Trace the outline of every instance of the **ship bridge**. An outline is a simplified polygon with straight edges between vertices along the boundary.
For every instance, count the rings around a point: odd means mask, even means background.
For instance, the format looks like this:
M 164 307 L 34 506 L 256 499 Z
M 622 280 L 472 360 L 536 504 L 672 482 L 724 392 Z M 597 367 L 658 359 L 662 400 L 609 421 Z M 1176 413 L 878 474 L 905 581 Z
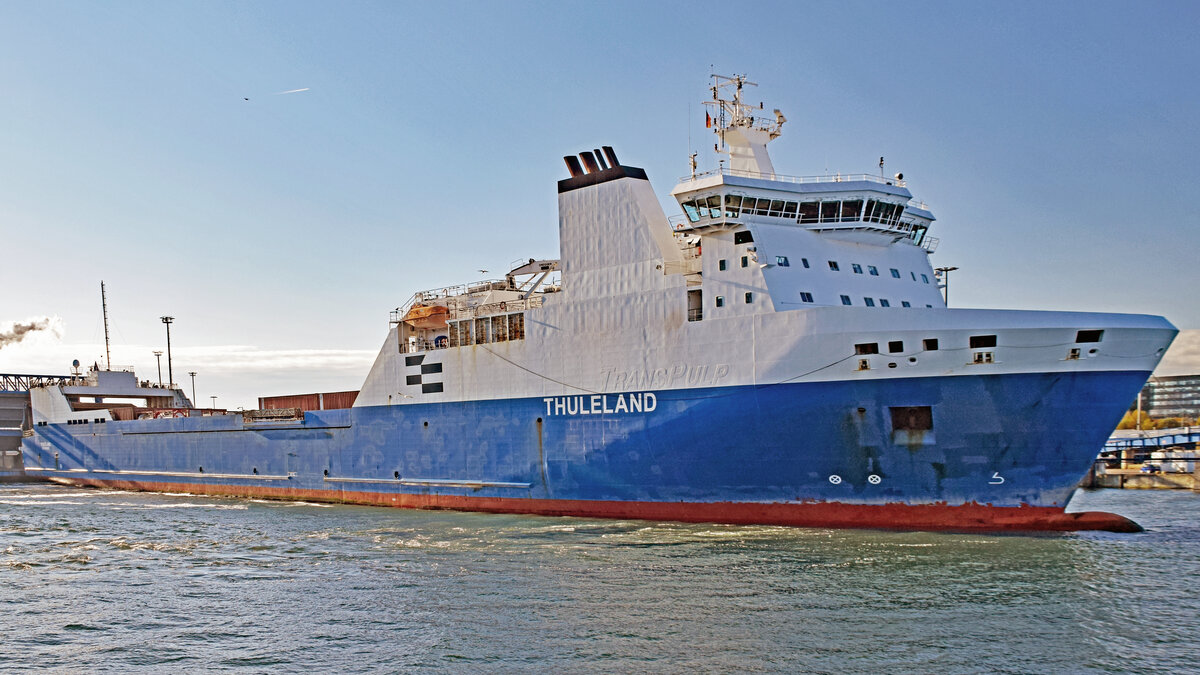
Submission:
M 717 170 L 697 174 L 694 153 L 691 176 L 683 177 L 672 192 L 682 212 L 668 219 L 683 253 L 683 261 L 663 264 L 666 274 L 682 274 L 687 279 L 689 320 L 695 321 L 728 316 L 795 309 L 811 305 L 837 305 L 888 308 L 928 308 L 945 306 L 928 255 L 936 250 L 938 239 L 927 235 L 935 217 L 924 203 L 915 201 L 901 173 L 890 177 L 880 174 L 787 175 L 776 173 L 765 146 L 780 135 L 786 119 L 780 110 L 764 117 L 762 103 L 754 107 L 744 102 L 745 76 L 714 76 L 708 121 L 718 140 L 713 149 L 726 156 Z
M 733 229 L 750 222 L 796 224 L 812 231 L 832 233 L 874 233 L 864 236 L 840 237 L 868 242 L 891 243 L 899 237 L 932 251 L 936 248 L 937 239 L 925 236 L 934 218 L 924 204 L 915 202 L 902 179 L 860 174 L 854 174 L 798 177 L 722 169 L 683 179 L 672 192 L 683 212 L 670 219 L 675 230 L 702 232 L 715 229 Z

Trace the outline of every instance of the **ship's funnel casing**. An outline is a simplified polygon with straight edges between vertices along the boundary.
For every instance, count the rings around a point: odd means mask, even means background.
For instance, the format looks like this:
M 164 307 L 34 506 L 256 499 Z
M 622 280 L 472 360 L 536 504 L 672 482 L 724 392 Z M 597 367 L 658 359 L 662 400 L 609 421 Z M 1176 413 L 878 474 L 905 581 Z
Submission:
M 581 178 L 593 181 L 569 179 L 560 182 L 559 209 L 561 260 L 564 288 L 574 301 L 591 297 L 600 298 L 679 285 L 680 279 L 667 280 L 662 271 L 665 264 L 682 261 L 682 255 L 667 218 L 643 170 L 619 165 Z

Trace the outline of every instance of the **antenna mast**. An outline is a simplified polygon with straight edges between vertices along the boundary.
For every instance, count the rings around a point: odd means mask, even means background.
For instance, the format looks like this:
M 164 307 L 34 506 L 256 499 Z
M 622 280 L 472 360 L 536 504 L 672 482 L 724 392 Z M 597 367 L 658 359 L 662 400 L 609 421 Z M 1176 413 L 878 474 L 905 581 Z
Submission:
M 106 357 L 106 371 L 111 370 L 111 361 L 109 337 L 109 333 L 105 286 L 104 281 L 101 282 L 102 302 L 102 307 L 105 337 Z
M 730 170 L 736 175 L 763 176 L 773 176 L 775 172 L 766 148 L 769 142 L 780 136 L 782 126 L 787 120 L 780 110 L 773 109 L 774 122 L 765 112 L 763 102 L 756 107 L 744 101 L 744 86 L 758 86 L 747 80 L 745 75 L 724 76 L 713 74 L 710 90 L 712 98 L 704 104 L 714 109 L 712 128 L 718 139 L 713 149 L 719 154 L 728 153 L 730 162 Z

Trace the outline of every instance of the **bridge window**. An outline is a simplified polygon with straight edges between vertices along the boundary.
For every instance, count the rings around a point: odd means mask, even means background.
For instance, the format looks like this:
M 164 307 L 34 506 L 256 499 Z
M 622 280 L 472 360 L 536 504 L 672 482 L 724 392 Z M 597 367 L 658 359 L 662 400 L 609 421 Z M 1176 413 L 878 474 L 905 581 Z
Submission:
M 863 204 L 863 200 L 847 200 L 842 202 L 841 218 L 842 222 L 853 221 L 860 219 Z
M 795 220 L 797 212 L 797 203 L 795 202 L 789 201 L 784 204 L 782 215 L 783 217 L 791 220 Z
M 819 216 L 820 202 L 802 202 L 798 205 L 799 223 L 813 223 L 818 222 Z
M 812 303 L 814 302 L 812 293 L 802 291 L 800 294 L 801 301 L 807 303 Z
M 682 206 L 689 220 L 694 223 L 700 221 L 700 214 L 694 202 L 684 202 Z
M 734 245 L 739 244 L 752 243 L 754 240 L 751 232 L 743 230 L 734 233 Z
M 837 222 L 840 214 L 841 201 L 826 201 L 821 203 L 821 213 L 820 222 Z
M 735 218 L 738 217 L 739 210 L 741 206 L 742 197 L 737 195 L 726 195 L 725 200 L 725 212 L 727 217 Z

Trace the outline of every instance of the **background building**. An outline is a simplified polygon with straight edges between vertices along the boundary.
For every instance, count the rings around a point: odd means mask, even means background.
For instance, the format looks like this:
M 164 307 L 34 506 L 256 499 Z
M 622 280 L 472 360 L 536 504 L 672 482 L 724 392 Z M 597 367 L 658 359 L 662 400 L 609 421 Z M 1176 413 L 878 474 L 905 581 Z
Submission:
M 1141 391 L 1141 405 L 1144 414 L 1154 418 L 1170 417 L 1193 418 L 1200 417 L 1200 375 L 1151 377 Z

